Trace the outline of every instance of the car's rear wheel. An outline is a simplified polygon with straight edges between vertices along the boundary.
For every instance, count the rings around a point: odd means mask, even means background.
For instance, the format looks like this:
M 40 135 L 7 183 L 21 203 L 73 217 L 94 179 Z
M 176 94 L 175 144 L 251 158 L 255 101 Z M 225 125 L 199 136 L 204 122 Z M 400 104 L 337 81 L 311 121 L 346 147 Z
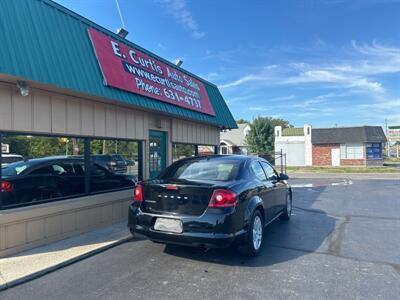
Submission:
M 286 221 L 290 220 L 290 219 L 292 212 L 292 194 L 290 193 L 288 193 L 286 197 L 286 204 L 284 209 L 282 213 L 279 218 L 280 218 L 280 220 Z
M 264 219 L 262 215 L 259 210 L 256 210 L 252 216 L 250 223 L 249 230 L 248 230 L 245 244 L 239 246 L 238 248 L 241 254 L 248 256 L 258 256 L 261 251 L 263 245 L 264 239 Z
M 43 192 L 37 195 L 33 198 L 32 197 L 31 201 L 34 202 L 45 200 L 51 200 L 51 199 L 63 197 L 63 195 L 61 193 L 53 191 L 46 191 L 48 192 Z
M 135 237 L 135 233 L 134 228 L 130 227 L 129 226 L 129 230 L 132 236 Z

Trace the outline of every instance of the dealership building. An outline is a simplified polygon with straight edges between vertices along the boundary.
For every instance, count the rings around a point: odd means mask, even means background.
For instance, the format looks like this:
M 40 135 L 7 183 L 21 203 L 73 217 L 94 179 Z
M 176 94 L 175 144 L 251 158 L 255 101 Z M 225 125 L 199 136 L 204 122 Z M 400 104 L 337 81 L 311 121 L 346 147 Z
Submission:
M 51 165 L 46 178 L 68 181 L 73 177 L 80 189 L 50 192 L 39 185 L 23 197 L 6 202 L 7 193 L 16 193 L 20 184 L 2 176 L 0 199 L 0 257 L 124 220 L 127 214 L 127 207 L 133 196 L 133 189 L 129 186 L 113 188 L 106 184 L 94 184 L 94 177 L 111 179 L 118 163 L 125 166 L 117 171 L 128 178 L 148 179 L 156 176 L 175 159 L 198 154 L 199 147 L 207 147 L 218 151 L 221 130 L 238 128 L 217 86 L 130 42 L 120 34 L 116 34 L 49 0 L 1 0 L 0 8 L 0 144 L 9 157 L 13 154 L 28 159 L 57 156 L 83 161 L 80 174 L 68 161 L 58 165 Z M 33 174 L 24 166 L 14 170 L 16 176 L 22 176 L 20 182 Z M 93 161 L 97 162 L 106 161 L 101 168 L 94 170 Z M 37 167 L 35 177 L 43 176 L 43 169 Z

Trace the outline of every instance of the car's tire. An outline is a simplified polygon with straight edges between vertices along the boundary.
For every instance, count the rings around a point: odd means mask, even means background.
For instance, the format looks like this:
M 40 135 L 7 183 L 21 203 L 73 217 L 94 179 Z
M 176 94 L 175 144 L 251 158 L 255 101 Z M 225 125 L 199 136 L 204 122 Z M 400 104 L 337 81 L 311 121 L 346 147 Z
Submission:
M 135 237 L 135 233 L 134 228 L 130 227 L 129 227 L 130 235 L 131 233 L 132 237 Z
M 279 219 L 283 221 L 287 221 L 291 219 L 290 218 L 292 213 L 292 194 L 290 191 L 286 196 L 286 204 L 284 209 L 282 213 L 279 218 Z
M 53 191 L 47 191 L 49 192 L 44 192 L 39 194 L 35 197 L 30 200 L 30 202 L 35 202 L 47 200 L 51 200 L 51 199 L 63 197 L 62 193 Z
M 259 210 L 255 210 L 252 216 L 249 224 L 249 228 L 247 234 L 245 244 L 239 246 L 238 249 L 241 254 L 247 256 L 253 257 L 259 255 L 262 249 L 264 242 L 264 226 L 265 222 L 263 216 Z

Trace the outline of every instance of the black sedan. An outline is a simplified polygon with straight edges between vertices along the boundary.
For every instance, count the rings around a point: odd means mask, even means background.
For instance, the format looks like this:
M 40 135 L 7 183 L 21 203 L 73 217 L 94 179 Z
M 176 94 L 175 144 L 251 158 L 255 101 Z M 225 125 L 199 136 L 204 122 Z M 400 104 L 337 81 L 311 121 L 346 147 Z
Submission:
M 236 245 L 242 253 L 252 256 L 258 255 L 262 249 L 264 238 L 264 228 L 277 218 L 284 220 L 290 220 L 292 208 L 292 192 L 290 187 L 287 183 L 288 176 L 283 174 L 279 175 L 267 161 L 261 158 L 245 156 L 217 156 L 197 157 L 180 160 L 172 164 L 159 177 L 138 184 L 135 189 L 134 200 L 129 209 L 129 218 L 128 225 L 133 235 L 135 232 L 145 235 L 152 241 L 159 242 L 209 248 Z
M 83 158 L 59 157 L 45 157 L 12 163 L 2 168 L 1 194 L 3 207 L 12 207 L 30 204 L 33 202 L 42 202 L 51 201 L 55 199 L 77 196 L 85 194 L 85 166 Z M 130 187 L 133 189 L 136 183 L 134 178 L 130 176 L 118 175 L 93 162 L 90 169 L 90 192 L 93 193 L 109 190 L 121 189 Z

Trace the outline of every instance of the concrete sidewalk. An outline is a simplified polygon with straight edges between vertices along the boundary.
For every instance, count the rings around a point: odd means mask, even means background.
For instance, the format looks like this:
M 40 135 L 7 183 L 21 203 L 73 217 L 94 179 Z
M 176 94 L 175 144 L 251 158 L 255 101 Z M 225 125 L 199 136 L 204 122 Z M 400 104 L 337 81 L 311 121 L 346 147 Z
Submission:
M 326 179 L 341 178 L 361 180 L 365 179 L 366 180 L 376 179 L 383 180 L 400 180 L 400 173 L 335 173 L 313 172 L 315 173 L 309 172 L 288 172 L 289 178 L 292 179 L 301 179 L 305 178 L 310 179 Z
M 120 244 L 133 238 L 126 226 L 126 222 L 122 222 L 103 228 L 63 240 L 47 245 L 29 250 L 4 258 L 0 258 L 0 291 L 33 279 L 90 256 Z

